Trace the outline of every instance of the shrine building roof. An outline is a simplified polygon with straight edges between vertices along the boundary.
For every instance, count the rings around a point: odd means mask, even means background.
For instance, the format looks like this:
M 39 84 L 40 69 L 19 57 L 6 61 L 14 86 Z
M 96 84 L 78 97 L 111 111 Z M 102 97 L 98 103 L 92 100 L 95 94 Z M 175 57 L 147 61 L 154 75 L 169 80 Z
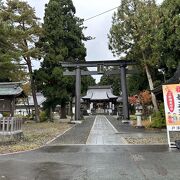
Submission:
M 91 101 L 100 100 L 105 100 L 116 99 L 119 97 L 114 95 L 113 94 L 111 86 L 91 86 L 89 87 L 88 88 L 86 96 L 82 97 L 82 99 L 87 100 L 93 100 Z
M 17 82 L 2 82 L 4 83 L 0 83 L 0 96 L 18 96 L 22 94 L 23 92 L 23 90 L 20 86 L 21 83 Z

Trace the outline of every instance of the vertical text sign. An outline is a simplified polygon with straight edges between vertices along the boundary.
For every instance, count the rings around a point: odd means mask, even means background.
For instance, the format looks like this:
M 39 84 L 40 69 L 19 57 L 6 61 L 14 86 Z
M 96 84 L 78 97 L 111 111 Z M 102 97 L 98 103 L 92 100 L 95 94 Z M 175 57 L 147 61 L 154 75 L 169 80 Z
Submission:
M 170 85 L 163 85 L 163 92 L 164 102 L 165 112 L 167 128 L 168 131 L 180 131 L 180 84 L 172 84 Z

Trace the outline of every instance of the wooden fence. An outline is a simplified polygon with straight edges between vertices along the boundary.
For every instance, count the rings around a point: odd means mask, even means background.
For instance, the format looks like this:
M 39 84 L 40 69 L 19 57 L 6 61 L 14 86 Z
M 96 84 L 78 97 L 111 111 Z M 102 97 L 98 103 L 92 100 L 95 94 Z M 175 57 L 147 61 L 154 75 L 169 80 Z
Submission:
M 21 135 L 22 133 L 22 119 L 14 117 L 4 117 L 4 118 L 0 120 L 0 135 L 6 136 L 10 136 Z

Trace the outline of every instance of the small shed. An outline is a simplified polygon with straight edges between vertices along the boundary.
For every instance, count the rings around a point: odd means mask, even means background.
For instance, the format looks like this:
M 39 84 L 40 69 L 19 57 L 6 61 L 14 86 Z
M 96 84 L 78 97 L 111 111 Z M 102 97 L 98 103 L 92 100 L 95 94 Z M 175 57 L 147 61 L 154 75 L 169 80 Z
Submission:
M 0 83 L 0 113 L 2 113 L 6 112 L 10 113 L 10 116 L 14 116 L 15 105 L 16 103 L 16 99 L 24 96 L 23 89 L 20 87 L 21 83 L 19 82 L 2 82 L 4 83 Z

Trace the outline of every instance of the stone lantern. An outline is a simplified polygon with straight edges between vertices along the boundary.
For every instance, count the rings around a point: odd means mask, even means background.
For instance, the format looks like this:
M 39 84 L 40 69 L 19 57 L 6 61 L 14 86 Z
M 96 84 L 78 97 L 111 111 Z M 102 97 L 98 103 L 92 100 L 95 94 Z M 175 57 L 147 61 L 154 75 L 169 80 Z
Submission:
M 142 124 L 142 112 L 143 108 L 141 104 L 139 103 L 137 103 L 135 108 L 136 112 L 135 114 L 137 118 L 137 123 L 136 127 L 138 128 L 142 128 L 143 127 Z

